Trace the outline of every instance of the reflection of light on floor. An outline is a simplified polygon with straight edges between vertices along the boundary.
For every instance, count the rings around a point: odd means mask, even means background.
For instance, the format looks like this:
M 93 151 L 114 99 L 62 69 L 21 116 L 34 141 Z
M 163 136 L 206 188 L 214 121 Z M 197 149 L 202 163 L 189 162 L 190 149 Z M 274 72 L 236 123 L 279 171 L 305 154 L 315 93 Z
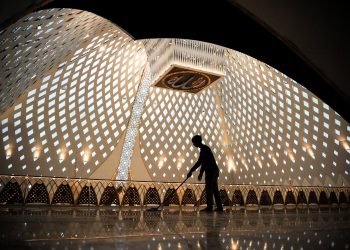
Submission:
M 239 248 L 239 241 L 238 240 L 236 241 L 235 242 L 232 238 L 231 240 L 231 249 L 234 250 L 240 249 Z
M 162 250 L 162 246 L 161 243 L 158 243 L 158 247 L 157 248 L 158 250 Z
M 267 248 L 267 242 L 265 242 L 264 245 L 264 250 L 268 249 Z
M 11 244 L 19 238 L 23 240 L 16 245 L 20 250 L 22 245 L 27 244 L 34 249 L 44 245 L 48 248 L 60 245 L 68 245 L 73 248 L 90 249 L 97 247 L 103 249 L 107 248 L 144 249 L 263 249 L 348 249 L 350 245 L 350 210 L 310 210 L 306 209 L 290 210 L 278 213 L 273 210 L 260 210 L 255 213 L 239 210 L 233 210 L 228 207 L 225 213 L 200 213 L 194 207 L 172 208 L 162 209 L 156 212 L 149 212 L 139 207 L 122 208 L 96 207 L 87 208 L 79 207 L 51 207 L 19 208 L 0 208 L 0 246 L 11 249 Z

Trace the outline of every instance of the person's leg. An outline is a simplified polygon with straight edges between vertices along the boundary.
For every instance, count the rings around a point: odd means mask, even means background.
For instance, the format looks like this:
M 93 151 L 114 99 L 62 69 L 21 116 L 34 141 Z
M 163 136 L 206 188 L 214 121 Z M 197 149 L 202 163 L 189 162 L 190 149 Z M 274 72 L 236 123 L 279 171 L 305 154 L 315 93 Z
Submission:
M 206 186 L 205 184 L 206 191 L 207 207 L 208 209 L 212 209 L 213 207 L 213 182 L 210 180 L 206 180 Z
M 218 182 L 216 178 L 213 182 L 213 192 L 215 199 L 216 207 L 217 205 L 217 210 L 223 210 L 223 209 L 220 193 L 218 187 Z

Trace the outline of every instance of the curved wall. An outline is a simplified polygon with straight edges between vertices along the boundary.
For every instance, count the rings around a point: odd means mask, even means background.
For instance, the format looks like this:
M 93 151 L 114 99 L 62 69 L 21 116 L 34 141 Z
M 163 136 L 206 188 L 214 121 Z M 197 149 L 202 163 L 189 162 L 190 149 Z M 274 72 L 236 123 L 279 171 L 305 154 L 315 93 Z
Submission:
M 225 78 L 196 95 L 188 93 L 170 91 L 157 88 L 153 88 L 147 102 L 140 129 L 141 151 L 145 164 L 153 180 L 183 180 L 191 166 L 197 161 L 198 150 L 192 146 L 191 137 L 199 132 L 204 138 L 204 142 L 212 148 L 221 169 L 220 182 L 227 184 L 231 183 L 254 184 L 269 184 L 338 186 L 349 185 L 350 155 L 350 125 L 325 103 L 305 88 L 282 73 L 251 57 L 232 50 L 227 50 L 227 70 Z M 196 177 L 192 177 L 194 182 Z
M 86 178 L 91 177 L 112 178 L 118 169 L 122 144 L 131 140 L 122 136 L 128 128 L 136 96 L 147 61 L 147 55 L 142 41 L 135 41 L 114 24 L 91 13 L 67 9 L 52 9 L 31 14 L 0 33 L 1 61 L 1 84 L 0 147 L 1 174 L 60 176 Z M 255 59 L 235 51 L 226 49 L 225 77 L 197 94 L 180 92 L 151 87 L 141 119 L 130 168 L 131 179 L 161 181 L 182 181 L 198 157 L 198 150 L 191 145 L 191 137 L 195 134 L 203 134 L 204 142 L 212 148 L 221 170 L 220 182 L 227 184 L 280 184 L 336 186 L 349 186 L 350 150 L 350 125 L 325 103 L 309 91 L 282 73 Z
M 115 25 L 106 20 L 91 13 L 67 9 L 53 9 L 28 15 L 2 33 L 1 71 L 11 71 L 11 77 L 1 73 L 1 93 L 4 97 L 2 107 L 8 109 L 1 116 L 1 139 L 2 149 L 0 158 L 2 163 L 1 174 L 39 175 L 78 177 L 89 177 L 105 160 L 114 150 L 127 126 L 138 85 L 146 59 L 141 43 L 134 41 Z M 12 38 L 14 31 L 19 38 L 15 42 Z M 21 77 L 17 76 L 23 71 L 27 73 Z

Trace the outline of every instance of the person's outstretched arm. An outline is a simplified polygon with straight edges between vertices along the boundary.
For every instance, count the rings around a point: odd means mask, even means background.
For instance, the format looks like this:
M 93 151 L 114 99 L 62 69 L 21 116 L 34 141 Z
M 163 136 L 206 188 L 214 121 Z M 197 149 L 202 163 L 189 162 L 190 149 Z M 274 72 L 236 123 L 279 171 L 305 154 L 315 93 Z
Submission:
M 191 177 L 193 172 L 198 168 L 199 168 L 199 167 L 202 163 L 202 155 L 201 153 L 197 162 L 195 164 L 190 170 L 187 176 L 187 178 L 190 178 Z
M 198 176 L 198 180 L 201 181 L 202 179 L 203 174 L 205 170 L 204 166 L 202 164 L 201 170 L 200 168 L 200 172 Z

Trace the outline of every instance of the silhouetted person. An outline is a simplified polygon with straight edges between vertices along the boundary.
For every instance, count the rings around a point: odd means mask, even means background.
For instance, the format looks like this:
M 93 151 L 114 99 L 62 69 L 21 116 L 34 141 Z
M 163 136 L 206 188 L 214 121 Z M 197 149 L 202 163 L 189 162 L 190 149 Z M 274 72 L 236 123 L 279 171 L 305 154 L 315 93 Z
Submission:
M 202 139 L 200 135 L 195 135 L 192 139 L 193 146 L 200 148 L 200 155 L 198 160 L 194 166 L 190 170 L 187 176 L 188 178 L 192 176 L 192 172 L 201 166 L 199 175 L 197 180 L 201 181 L 203 173 L 205 172 L 205 187 L 206 191 L 207 207 L 200 211 L 206 211 L 208 212 L 213 210 L 213 196 L 214 194 L 216 205 L 217 207 L 215 211 L 223 211 L 223 209 L 219 191 L 218 186 L 219 169 L 216 163 L 215 158 L 210 148 L 202 143 Z

